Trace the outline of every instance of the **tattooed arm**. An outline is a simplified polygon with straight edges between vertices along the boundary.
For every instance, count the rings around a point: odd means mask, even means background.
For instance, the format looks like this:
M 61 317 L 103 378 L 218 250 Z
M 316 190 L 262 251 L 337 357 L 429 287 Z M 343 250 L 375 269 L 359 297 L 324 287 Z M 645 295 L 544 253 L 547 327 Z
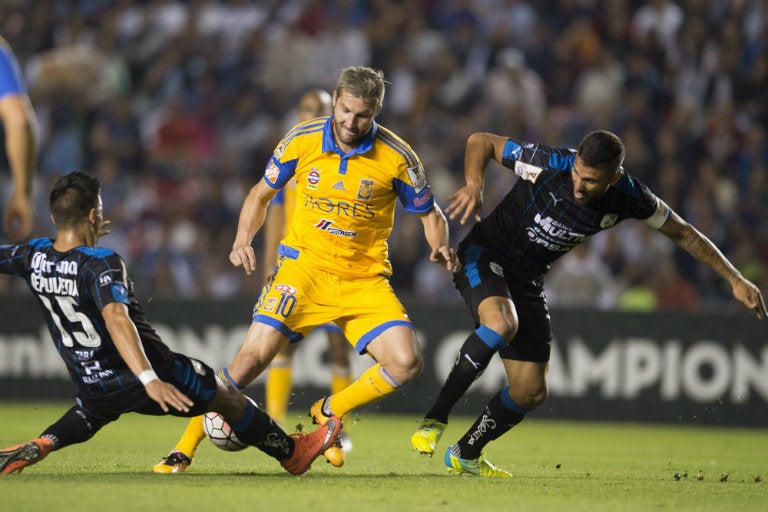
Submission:
M 670 212 L 668 219 L 658 230 L 671 239 L 681 248 L 690 254 L 699 261 L 709 266 L 732 286 L 734 297 L 744 304 L 748 308 L 754 310 L 758 318 L 762 319 L 768 315 L 763 297 L 759 289 L 751 282 L 743 277 L 736 267 L 725 257 L 715 244 L 694 227 L 674 212 Z

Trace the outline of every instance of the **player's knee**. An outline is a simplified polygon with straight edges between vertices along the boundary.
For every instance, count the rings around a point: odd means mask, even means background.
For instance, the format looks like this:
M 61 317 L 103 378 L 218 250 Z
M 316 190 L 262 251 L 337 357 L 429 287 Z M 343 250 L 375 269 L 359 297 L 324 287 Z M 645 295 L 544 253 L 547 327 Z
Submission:
M 499 313 L 499 314 L 489 316 L 483 320 L 483 325 L 491 329 L 503 337 L 508 343 L 513 339 L 517 332 L 518 326 L 517 317 L 513 315 Z
M 400 353 L 391 359 L 388 364 L 383 365 L 385 369 L 400 386 L 414 380 L 421 374 L 423 367 L 423 359 L 419 353 Z
M 548 396 L 548 390 L 546 385 L 523 389 L 515 390 L 510 389 L 510 397 L 519 405 L 528 409 L 534 409 L 543 403 Z

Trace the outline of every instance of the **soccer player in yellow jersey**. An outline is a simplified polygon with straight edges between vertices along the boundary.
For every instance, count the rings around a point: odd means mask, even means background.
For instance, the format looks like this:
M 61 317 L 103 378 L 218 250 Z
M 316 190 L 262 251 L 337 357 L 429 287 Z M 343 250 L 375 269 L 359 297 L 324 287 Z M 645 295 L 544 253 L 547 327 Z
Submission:
M 278 247 L 289 223 L 296 203 L 296 183 L 293 178 L 279 191 L 271 201 L 263 228 L 264 240 L 264 248 L 262 266 L 266 282 L 274 270 Z M 285 425 L 292 382 L 292 360 L 296 345 L 289 343 L 272 361 L 268 369 L 265 387 L 266 412 L 279 423 Z M 330 392 L 334 394 L 346 388 L 352 381 L 349 344 L 339 328 L 333 322 L 316 327 L 325 333 L 328 343 L 330 366 Z M 331 94 L 321 89 L 312 89 L 301 95 L 297 108 L 297 121 L 302 122 L 331 114 L 332 104 Z M 351 442 L 347 434 L 343 433 L 338 442 L 342 444 L 327 451 L 328 458 L 336 467 L 344 464 L 344 451 L 350 450 Z
M 221 372 L 236 386 L 242 389 L 258 376 L 287 344 L 299 341 L 316 326 L 334 321 L 359 354 L 368 354 L 377 362 L 343 390 L 314 403 L 309 412 L 315 423 L 324 424 L 330 416 L 344 417 L 350 411 L 383 398 L 415 379 L 421 372 L 422 360 L 413 326 L 388 281 L 393 269 L 389 261 L 387 240 L 393 227 L 396 201 L 420 217 L 430 250 L 429 258 L 454 273 L 460 267 L 454 250 L 449 246 L 448 224 L 442 211 L 435 202 L 423 168 L 415 152 L 396 135 L 374 121 L 383 104 L 385 81 L 382 72 L 365 67 L 356 66 L 343 69 L 333 93 L 333 115 L 297 124 L 278 145 L 268 163 L 263 177 L 250 191 L 242 207 L 230 261 L 250 275 L 258 268 L 251 242 L 264 223 L 270 199 L 294 177 L 297 183 L 297 203 L 285 236 L 279 247 L 277 267 L 260 295 L 246 339 L 232 363 Z M 181 473 L 192 460 L 180 442 L 164 464 Z

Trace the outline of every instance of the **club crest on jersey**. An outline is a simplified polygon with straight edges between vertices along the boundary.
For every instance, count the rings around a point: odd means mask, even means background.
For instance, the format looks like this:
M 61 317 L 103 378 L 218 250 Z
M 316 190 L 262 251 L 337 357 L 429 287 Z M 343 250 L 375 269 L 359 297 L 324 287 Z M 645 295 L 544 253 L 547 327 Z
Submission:
M 602 229 L 608 228 L 614 225 L 618 219 L 618 214 L 608 213 L 610 214 L 605 214 L 601 220 L 600 225 Z
M 270 162 L 265 171 L 265 179 L 271 183 L 275 183 L 277 178 L 279 174 L 279 169 L 274 161 L 270 161 Z
M 427 185 L 427 180 L 423 166 L 420 161 L 416 167 L 408 168 L 407 171 L 414 189 L 416 193 L 421 192 Z
M 375 181 L 367 179 L 362 179 L 361 178 L 357 195 L 357 199 L 362 200 L 370 200 L 372 197 Z
M 538 177 L 543 170 L 543 168 L 529 164 L 524 162 L 516 161 L 515 163 L 514 172 L 523 179 L 531 182 L 535 183 Z
M 318 170 L 314 167 L 312 167 L 308 175 L 307 180 L 307 187 L 312 190 L 317 190 L 317 186 L 320 180 L 320 174 Z

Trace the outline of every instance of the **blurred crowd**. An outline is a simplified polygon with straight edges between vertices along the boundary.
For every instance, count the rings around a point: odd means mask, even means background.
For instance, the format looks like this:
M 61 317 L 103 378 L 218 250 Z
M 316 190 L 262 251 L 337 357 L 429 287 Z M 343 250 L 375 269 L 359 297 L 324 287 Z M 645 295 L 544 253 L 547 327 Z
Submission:
M 111 234 L 101 241 L 126 257 L 140 296 L 177 298 L 255 296 L 261 283 L 230 266 L 228 258 L 242 198 L 260 177 L 272 149 L 295 119 L 294 106 L 300 94 L 313 86 L 331 90 L 341 69 L 354 63 L 382 69 L 390 83 L 378 121 L 403 137 L 420 154 L 439 202 L 463 182 L 463 150 L 469 133 L 488 130 L 514 139 L 574 147 L 589 129 L 608 128 L 623 137 L 627 149 L 626 170 L 644 181 L 674 209 L 712 239 L 749 279 L 768 291 L 768 193 L 768 1 L 756 0 L 326 0 L 5 0 L 0 3 L 0 32 L 18 54 L 40 122 L 41 154 L 37 183 L 38 235 L 53 234 L 47 215 L 47 191 L 53 178 L 77 168 L 95 173 L 102 182 L 106 216 L 113 221 Z M 738 307 L 724 281 L 641 223 L 627 221 L 559 260 L 550 274 L 547 286 L 550 305 L 635 310 L 692 309 L 716 312 Z M 419 219 L 399 212 L 389 251 L 396 271 L 391 282 L 400 293 L 427 300 L 460 301 L 445 271 L 428 262 Z M 494 164 L 487 172 L 485 214 L 514 182 L 513 174 Z M 454 244 L 470 227 L 452 223 Z M 2 293 L 17 293 L 14 281 L 1 282 Z

